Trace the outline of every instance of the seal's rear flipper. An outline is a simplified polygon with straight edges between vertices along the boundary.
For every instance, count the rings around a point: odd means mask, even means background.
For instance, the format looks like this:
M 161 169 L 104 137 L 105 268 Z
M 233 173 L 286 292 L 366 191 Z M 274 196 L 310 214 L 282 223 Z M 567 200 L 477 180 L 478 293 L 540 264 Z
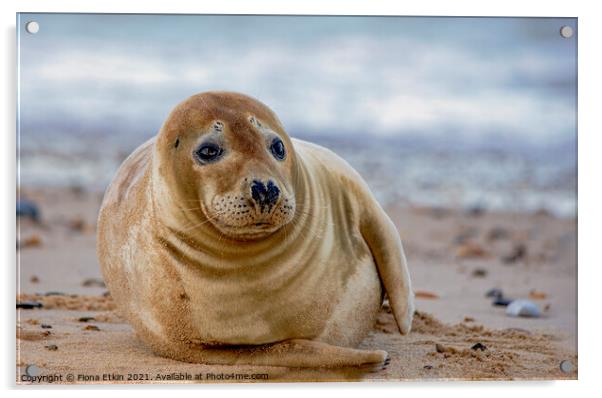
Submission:
M 176 346 L 169 345 L 168 350 L 161 349 L 155 350 L 158 354 L 185 362 L 224 365 L 282 366 L 299 368 L 340 367 L 375 365 L 381 369 L 385 364 L 389 355 L 383 350 L 362 350 L 335 346 L 317 341 L 299 339 L 295 339 L 267 345 L 244 347 L 232 347 L 208 348 L 196 345 L 186 345 L 180 344 Z

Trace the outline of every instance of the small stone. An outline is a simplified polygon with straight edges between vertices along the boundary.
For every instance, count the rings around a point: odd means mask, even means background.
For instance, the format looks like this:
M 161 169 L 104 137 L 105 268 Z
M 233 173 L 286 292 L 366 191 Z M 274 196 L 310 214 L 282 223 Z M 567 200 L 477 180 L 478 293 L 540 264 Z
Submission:
M 49 345 L 45 346 L 45 348 L 51 351 L 55 351 L 58 350 L 58 346 L 53 344 L 54 345 Z
M 52 327 L 51 325 L 45 324 L 41 324 L 41 326 L 40 324 L 41 328 L 46 329 L 51 329 Z
M 77 217 L 69 221 L 69 228 L 74 231 L 81 232 L 82 232 L 87 229 L 87 225 L 84 219 L 80 217 Z
M 423 368 L 426 370 L 432 370 L 433 368 L 433 366 L 431 365 L 425 365 Z
M 94 325 L 88 325 L 84 327 L 83 330 L 94 331 L 100 331 L 100 327 L 99 329 L 98 326 Z
M 528 300 L 519 299 L 513 301 L 507 306 L 506 313 L 507 315 L 517 317 L 533 317 L 538 318 L 541 314 L 541 312 L 537 305 L 532 302 Z
M 495 299 L 492 304 L 495 306 L 508 306 L 512 301 L 511 299 L 507 299 L 502 297 L 499 297 Z
M 21 199 L 16 201 L 16 217 L 24 217 L 29 218 L 38 224 L 40 221 L 40 211 L 38 206 L 35 202 L 25 199 Z
M 33 234 L 28 237 L 24 238 L 20 244 L 19 243 L 19 247 L 27 248 L 28 247 L 37 247 L 42 246 L 43 242 L 41 237 L 37 234 Z
M 440 353 L 445 353 L 447 351 L 446 347 L 439 343 L 436 343 L 435 347 L 437 352 Z
M 492 241 L 496 240 L 505 239 L 509 237 L 509 234 L 507 230 L 502 227 L 497 226 L 493 228 L 487 233 L 487 240 Z
M 486 292 L 486 297 L 491 298 L 501 298 L 503 297 L 503 293 L 501 289 L 496 288 L 492 288 Z
M 415 294 L 415 298 L 424 299 L 437 299 L 440 297 L 436 294 L 431 292 L 418 290 L 413 294 Z
M 456 250 L 456 257 L 461 258 L 480 258 L 487 257 L 489 254 L 480 246 L 474 243 L 467 243 L 459 246 Z
M 64 296 L 65 294 L 66 293 L 55 291 L 49 291 L 51 292 L 47 292 L 43 295 L 48 296 Z
M 473 322 L 476 320 L 472 317 L 465 316 L 463 321 L 466 322 Z
M 98 287 L 105 288 L 106 286 L 103 280 L 96 278 L 88 278 L 82 282 L 82 286 L 87 287 Z
M 511 253 L 501 258 L 502 262 L 506 264 L 512 264 L 526 257 L 527 251 L 527 246 L 521 243 L 522 244 L 519 244 L 515 245 Z
M 471 349 L 476 351 L 477 350 L 483 351 L 487 350 L 487 348 L 486 346 L 479 342 L 475 344 L 471 347 Z
M 35 275 L 34 275 L 30 277 L 30 282 L 36 284 L 34 283 L 39 283 L 39 278 Z
M 82 317 L 78 318 L 78 321 L 81 322 L 86 322 L 95 321 L 95 318 L 93 317 Z
M 19 309 L 27 309 L 42 308 L 43 306 L 43 304 L 39 302 L 33 301 L 25 301 L 23 302 L 17 302 L 16 304 L 16 308 Z
M 473 270 L 472 275 L 473 277 L 482 278 L 487 276 L 488 272 L 486 269 L 482 268 L 477 268 Z
M 547 298 L 547 294 L 543 292 L 535 290 L 531 290 L 529 293 L 529 298 L 533 300 L 544 300 Z

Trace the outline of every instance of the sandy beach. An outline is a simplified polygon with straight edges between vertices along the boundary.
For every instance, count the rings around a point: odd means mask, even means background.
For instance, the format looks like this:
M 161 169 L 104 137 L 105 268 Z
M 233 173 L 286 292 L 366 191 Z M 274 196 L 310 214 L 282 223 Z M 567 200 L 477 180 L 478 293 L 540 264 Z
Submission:
M 392 362 L 384 369 L 292 369 L 276 367 L 220 366 L 182 363 L 156 356 L 138 340 L 130 327 L 118 314 L 102 280 L 95 252 L 95 226 L 102 193 L 76 188 L 22 188 L 21 197 L 34 201 L 42 211 L 40 224 L 21 217 L 18 238 L 17 302 L 40 303 L 41 308 L 17 309 L 17 383 L 29 383 L 24 371 L 28 365 L 38 366 L 40 375 L 55 375 L 55 383 L 228 382 L 344 381 L 482 379 L 577 379 L 577 300 L 576 219 L 556 217 L 544 211 L 526 214 L 492 212 L 479 208 L 460 210 L 395 205 L 386 208 L 402 236 L 416 295 L 416 314 L 411 335 L 401 336 L 397 332 L 386 303 L 373 330 L 360 347 L 388 350 Z M 485 296 L 492 289 L 500 289 L 507 298 L 532 300 L 543 313 L 539 318 L 509 317 L 505 307 L 492 305 L 493 298 Z M 560 369 L 561 361 L 569 361 L 572 365 L 566 373 Z

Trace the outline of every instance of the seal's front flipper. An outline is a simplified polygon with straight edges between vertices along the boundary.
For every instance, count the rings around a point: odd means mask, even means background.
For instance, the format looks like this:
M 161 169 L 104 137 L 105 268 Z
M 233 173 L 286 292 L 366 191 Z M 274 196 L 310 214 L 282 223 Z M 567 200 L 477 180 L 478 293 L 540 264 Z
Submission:
M 369 246 L 376 263 L 380 278 L 387 293 L 392 311 L 400 332 L 405 335 L 410 332 L 414 310 L 414 299 L 408 267 L 398 231 L 395 226 L 377 202 L 372 197 L 372 205 L 362 209 L 362 218 L 360 226 L 361 233 Z
M 341 367 L 354 367 L 374 365 L 381 367 L 385 366 L 388 356 L 387 352 L 380 350 L 362 350 L 335 346 L 317 341 L 299 339 L 295 339 L 267 345 L 248 347 L 231 347 L 210 348 L 198 346 L 179 345 L 176 347 L 169 345 L 169 352 L 162 349 L 155 350 L 162 355 L 186 362 L 225 365 L 285 366 L 298 368 Z

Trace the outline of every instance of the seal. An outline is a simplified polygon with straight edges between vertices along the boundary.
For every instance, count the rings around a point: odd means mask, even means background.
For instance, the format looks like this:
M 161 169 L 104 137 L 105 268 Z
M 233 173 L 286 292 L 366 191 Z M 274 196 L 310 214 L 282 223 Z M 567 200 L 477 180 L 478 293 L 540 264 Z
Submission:
M 97 252 L 104 278 L 120 313 L 130 322 L 139 338 L 158 354 L 181 361 L 214 364 L 239 364 L 302 367 L 333 367 L 383 363 L 388 357 L 386 351 L 356 349 L 374 324 L 386 291 L 400 333 L 409 333 L 414 309 L 410 277 L 398 232 L 361 177 L 344 160 L 323 147 L 289 137 L 274 112 L 254 98 L 231 92 L 208 92 L 192 96 L 175 107 L 155 137 L 143 144 L 124 161 L 106 192 L 99 214 Z

